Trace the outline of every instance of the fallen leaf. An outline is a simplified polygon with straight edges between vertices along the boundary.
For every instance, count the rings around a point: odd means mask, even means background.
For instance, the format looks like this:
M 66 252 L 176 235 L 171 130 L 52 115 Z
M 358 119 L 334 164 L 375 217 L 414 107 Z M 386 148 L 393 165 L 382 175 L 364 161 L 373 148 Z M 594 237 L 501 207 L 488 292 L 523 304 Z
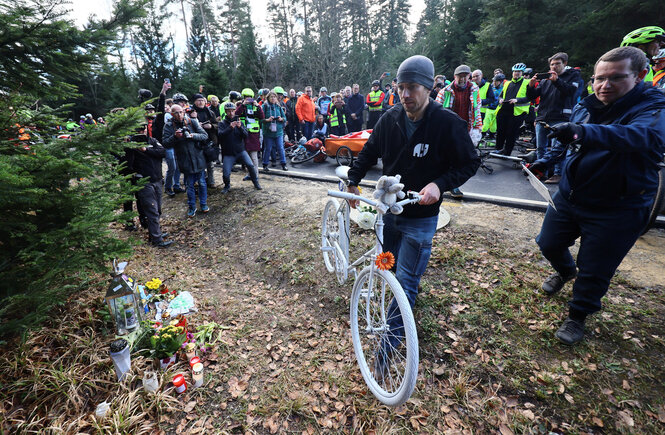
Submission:
M 572 396 L 569 394 L 568 393 L 564 394 L 565 399 L 569 402 L 569 403 L 574 404 L 574 400 Z
M 622 385 L 623 389 L 625 390 L 629 390 L 631 389 L 629 384 L 627 380 L 623 380 Z
M 630 416 L 628 412 L 624 411 L 618 411 L 618 413 L 617 413 L 619 417 L 621 422 L 625 425 L 629 427 L 634 427 L 634 421 L 632 417 Z
M 187 403 L 187 404 L 183 409 L 185 413 L 189 413 L 190 412 L 196 407 L 197 403 L 195 400 Z
M 593 417 L 592 420 L 593 423 L 597 426 L 602 428 L 604 425 L 603 421 L 601 419 L 597 417 Z
M 533 412 L 529 410 L 521 410 L 522 414 L 527 418 L 531 420 L 534 420 L 535 418 L 535 416 Z
M 508 426 L 504 424 L 500 424 L 499 426 L 499 430 L 501 434 L 502 435 L 514 435 L 514 433 Z
M 658 410 L 658 419 L 661 423 L 665 423 L 665 406 L 661 405 Z

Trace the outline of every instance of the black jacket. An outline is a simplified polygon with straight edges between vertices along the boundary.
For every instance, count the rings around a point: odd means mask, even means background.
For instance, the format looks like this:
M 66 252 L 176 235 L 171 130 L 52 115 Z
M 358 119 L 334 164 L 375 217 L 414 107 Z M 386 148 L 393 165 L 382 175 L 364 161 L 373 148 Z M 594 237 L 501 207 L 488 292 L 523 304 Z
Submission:
M 346 105 L 347 107 L 348 113 L 350 116 L 354 112 L 356 115 L 357 119 L 362 120 L 363 118 L 363 111 L 365 107 L 365 97 L 359 93 L 351 95 L 349 98 Z
M 223 156 L 236 156 L 246 151 L 244 139 L 247 137 L 248 133 L 246 129 L 242 124 L 238 127 L 234 128 L 230 126 L 231 121 L 239 119 L 236 117 L 231 118 L 226 117 L 220 122 L 218 132 Z
M 527 86 L 527 96 L 530 100 L 534 100 L 540 96 L 540 102 L 538 106 L 536 121 L 561 122 L 568 121 L 577 102 L 575 97 L 577 94 L 580 83 L 583 83 L 579 71 L 572 69 L 567 69 L 560 75 L 556 81 L 542 80 L 538 87 Z
M 195 107 L 197 114 L 196 118 L 201 125 L 206 122 L 210 122 L 212 129 L 203 129 L 207 134 L 209 142 L 210 140 L 214 145 L 218 145 L 218 141 L 217 132 L 218 124 L 215 113 L 208 107 L 204 106 L 203 108 L 199 108 Z
M 176 124 L 173 117 L 165 124 L 163 134 L 163 143 L 166 148 L 174 148 L 179 170 L 184 174 L 195 174 L 201 172 L 207 168 L 207 165 L 201 143 L 207 141 L 208 137 L 206 131 L 202 128 L 197 120 L 185 116 L 185 121 L 181 124 Z M 182 137 L 178 139 L 175 135 L 175 131 L 181 128 L 186 129 L 191 133 L 191 138 Z
M 401 104 L 395 105 L 380 118 L 371 135 L 349 172 L 349 181 L 357 185 L 372 166 L 376 164 L 378 157 L 382 158 L 384 175 L 402 175 L 401 181 L 405 186 L 404 190 L 419 191 L 431 182 L 436 183 L 441 193 L 462 185 L 473 176 L 480 165 L 480 160 L 469 136 L 466 122 L 440 104 L 430 99 L 421 123 L 408 142 L 405 134 L 406 112 Z M 417 205 L 410 205 L 404 208 L 403 216 L 415 218 L 438 215 L 442 197 L 434 204 L 425 206 Z
M 146 151 L 142 151 L 138 149 L 127 149 L 127 165 L 133 172 L 143 177 L 149 177 L 151 182 L 160 182 L 162 179 L 162 160 L 166 155 L 165 148 L 154 138 L 141 135 L 132 137 L 132 142 L 146 142 Z
M 291 121 L 294 120 L 297 122 L 296 111 L 295 113 L 295 108 L 297 101 L 297 97 L 290 97 L 288 101 L 284 104 L 286 104 L 286 114 L 287 120 Z

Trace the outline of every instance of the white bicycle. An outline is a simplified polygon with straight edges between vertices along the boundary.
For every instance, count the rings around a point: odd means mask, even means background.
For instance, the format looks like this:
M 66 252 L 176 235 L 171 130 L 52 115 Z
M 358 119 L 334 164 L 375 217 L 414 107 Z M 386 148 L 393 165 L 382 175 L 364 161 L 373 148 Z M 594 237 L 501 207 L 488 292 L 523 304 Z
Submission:
M 354 351 L 363 377 L 368 387 L 378 400 L 389 406 L 397 406 L 406 402 L 414 390 L 417 378 L 419 359 L 417 331 L 411 307 L 402 287 L 392 272 L 379 268 L 375 261 L 383 251 L 383 216 L 387 208 L 385 204 L 343 191 L 348 182 L 347 175 L 348 167 L 338 167 L 336 173 L 341 180 L 339 191 L 328 189 L 328 195 L 333 197 L 326 204 L 322 219 L 322 249 L 325 265 L 329 272 L 335 272 L 339 283 L 345 283 L 350 271 L 355 277 L 350 306 L 350 320 Z M 375 227 L 376 245 L 353 262 L 349 263 L 350 221 L 348 200 L 358 200 L 377 208 Z M 403 205 L 419 202 L 420 195 L 409 191 L 407 198 L 397 203 Z M 357 268 L 368 261 L 370 265 L 365 265 L 358 274 Z M 341 204 L 336 198 L 344 199 Z

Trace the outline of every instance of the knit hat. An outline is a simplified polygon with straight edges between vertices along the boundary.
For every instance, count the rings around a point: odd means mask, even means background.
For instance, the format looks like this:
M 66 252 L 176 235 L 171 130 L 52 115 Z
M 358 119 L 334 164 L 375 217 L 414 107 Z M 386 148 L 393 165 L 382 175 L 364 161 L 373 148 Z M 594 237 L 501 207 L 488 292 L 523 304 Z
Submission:
M 471 71 L 469 66 L 465 65 L 460 65 L 455 69 L 454 74 L 455 75 L 467 73 L 467 74 L 471 74 Z
M 206 97 L 199 93 L 198 93 L 193 96 L 193 101 L 196 101 L 198 99 L 206 99 Z
M 417 83 L 422 85 L 428 90 L 432 89 L 434 82 L 434 65 L 430 59 L 421 55 L 416 55 L 408 58 L 402 62 L 397 71 L 397 83 Z

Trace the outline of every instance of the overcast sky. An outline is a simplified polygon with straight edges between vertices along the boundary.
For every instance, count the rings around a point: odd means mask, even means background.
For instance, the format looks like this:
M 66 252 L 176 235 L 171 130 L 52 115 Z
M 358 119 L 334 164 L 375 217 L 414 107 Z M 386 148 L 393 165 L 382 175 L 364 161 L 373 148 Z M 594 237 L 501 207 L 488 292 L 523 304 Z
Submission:
M 71 4 L 67 9 L 71 9 L 70 16 L 80 25 L 85 24 L 90 16 L 94 14 L 101 18 L 108 18 L 112 9 L 113 0 L 70 0 Z M 270 31 L 269 33 L 264 24 L 267 14 L 265 0 L 250 0 L 252 11 L 251 17 L 258 34 L 261 38 L 264 44 L 272 44 Z M 410 0 L 412 6 L 409 14 L 411 22 L 411 34 L 425 6 L 424 0 Z M 181 18 L 182 14 L 180 10 L 176 5 L 172 5 L 176 14 L 170 23 L 170 27 L 175 28 L 182 23 Z M 184 48 L 184 32 L 174 34 L 176 41 L 176 49 Z M 187 19 L 191 19 L 191 14 L 186 10 Z

